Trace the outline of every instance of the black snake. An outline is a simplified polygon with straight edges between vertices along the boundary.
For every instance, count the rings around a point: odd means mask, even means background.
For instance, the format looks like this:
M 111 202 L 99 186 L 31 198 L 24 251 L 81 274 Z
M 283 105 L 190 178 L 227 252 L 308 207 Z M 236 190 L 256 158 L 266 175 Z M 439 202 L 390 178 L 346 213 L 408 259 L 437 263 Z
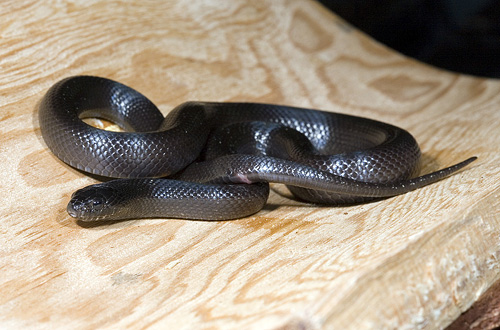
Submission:
M 472 157 L 460 163 L 433 173 L 411 179 L 418 174 L 421 155 L 417 142 L 407 131 L 378 121 L 336 113 L 270 104 L 241 103 L 186 102 L 173 109 L 165 118 L 153 103 L 134 89 L 108 79 L 90 76 L 74 76 L 58 82 L 46 93 L 39 107 L 39 120 L 43 138 L 53 153 L 64 162 L 78 169 L 104 177 L 119 178 L 81 189 L 74 193 L 66 209 L 70 215 L 84 221 L 160 217 L 214 220 L 232 219 L 247 216 L 260 210 L 266 202 L 269 192 L 268 182 L 284 183 L 298 199 L 315 203 L 332 204 L 358 203 L 376 198 L 399 195 L 437 181 L 467 165 L 476 158 Z M 94 128 L 81 120 L 86 117 L 100 117 L 117 123 L 126 132 L 114 132 Z

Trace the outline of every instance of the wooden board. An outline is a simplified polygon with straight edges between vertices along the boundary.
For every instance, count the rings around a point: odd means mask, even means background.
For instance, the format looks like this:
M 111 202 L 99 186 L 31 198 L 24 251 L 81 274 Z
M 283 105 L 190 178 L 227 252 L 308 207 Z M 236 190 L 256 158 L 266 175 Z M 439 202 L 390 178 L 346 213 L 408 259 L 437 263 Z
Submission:
M 408 59 L 366 37 L 312 0 L 208 1 L 22 1 L 3 1 L 0 16 L 0 168 L 2 196 L 0 234 L 0 328 L 5 329 L 281 329 L 440 328 L 450 323 L 499 277 L 500 82 L 445 72 Z M 474 155 L 480 157 L 472 166 L 445 180 L 411 193 L 369 204 L 346 207 L 319 207 L 294 201 L 282 187 L 274 186 L 267 208 L 252 217 L 225 223 L 163 219 L 120 222 L 102 226 L 80 226 L 64 210 L 72 191 L 96 181 L 63 164 L 51 154 L 41 138 L 36 109 L 45 91 L 58 80 L 75 74 L 92 74 L 115 79 L 138 89 L 154 101 L 165 114 L 176 105 L 187 100 L 272 102 L 360 115 L 392 123 L 410 131 L 419 142 L 424 153 L 423 172 L 429 172 Z

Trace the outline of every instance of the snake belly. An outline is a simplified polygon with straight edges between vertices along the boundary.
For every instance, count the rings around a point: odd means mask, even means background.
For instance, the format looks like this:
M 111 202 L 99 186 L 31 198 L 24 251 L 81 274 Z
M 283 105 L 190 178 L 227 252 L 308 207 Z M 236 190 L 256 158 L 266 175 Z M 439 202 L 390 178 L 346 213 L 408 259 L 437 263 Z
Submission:
M 115 179 L 81 189 L 74 193 L 67 208 L 69 214 L 82 221 L 113 220 L 156 217 L 213 220 L 233 219 L 248 216 L 260 210 L 265 205 L 269 192 L 269 182 L 285 183 L 296 197 L 305 201 L 332 205 L 363 202 L 374 198 L 389 197 L 408 192 L 442 179 L 473 161 L 474 157 L 439 171 L 418 177 L 421 154 L 417 141 L 406 130 L 378 121 L 337 113 L 272 104 L 252 103 L 186 102 L 176 107 L 165 117 L 153 103 L 139 92 L 118 82 L 94 76 L 75 76 L 60 81 L 49 89 L 39 106 L 39 119 L 42 136 L 50 150 L 65 163 L 80 170 L 96 175 Z M 116 123 L 126 132 L 115 132 L 98 129 L 81 120 L 88 117 L 100 117 Z

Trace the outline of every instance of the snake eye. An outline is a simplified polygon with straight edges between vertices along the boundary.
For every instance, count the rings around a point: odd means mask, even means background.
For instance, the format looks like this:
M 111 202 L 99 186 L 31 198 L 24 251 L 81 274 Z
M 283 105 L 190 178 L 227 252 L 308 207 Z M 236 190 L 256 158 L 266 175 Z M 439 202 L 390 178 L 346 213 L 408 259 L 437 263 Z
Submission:
M 89 206 L 94 212 L 97 211 L 98 211 L 104 208 L 106 204 L 104 199 L 100 197 L 96 196 L 90 201 Z
M 104 199 L 102 197 L 98 196 L 92 196 L 92 197 L 86 200 L 83 205 L 82 210 L 85 210 L 85 212 L 96 213 L 94 212 L 99 212 L 104 209 L 106 204 Z

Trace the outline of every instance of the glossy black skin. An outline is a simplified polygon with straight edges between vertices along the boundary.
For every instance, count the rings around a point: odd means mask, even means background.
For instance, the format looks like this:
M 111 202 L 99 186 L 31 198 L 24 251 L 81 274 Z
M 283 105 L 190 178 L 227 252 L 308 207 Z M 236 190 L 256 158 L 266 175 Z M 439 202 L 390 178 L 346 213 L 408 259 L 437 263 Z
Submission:
M 84 221 L 158 217 L 168 217 L 213 220 L 232 219 L 249 215 L 261 209 L 266 201 L 269 190 L 267 182 L 285 183 L 296 196 L 310 202 L 333 204 L 360 202 L 379 197 L 389 197 L 410 191 L 439 180 L 471 162 L 473 158 L 449 168 L 411 180 L 419 172 L 420 150 L 416 141 L 407 131 L 391 125 L 363 118 L 315 110 L 259 103 L 233 103 L 189 102 L 179 105 L 164 118 L 160 111 L 142 94 L 117 82 L 103 78 L 87 76 L 77 76 L 62 80 L 53 86 L 44 97 L 39 108 L 39 118 L 42 135 L 51 151 L 64 162 L 81 170 L 102 176 L 128 179 L 116 180 L 79 190 L 73 195 L 68 207 L 69 214 Z M 92 127 L 80 120 L 86 117 L 101 117 L 117 123 L 128 132 L 109 132 Z

